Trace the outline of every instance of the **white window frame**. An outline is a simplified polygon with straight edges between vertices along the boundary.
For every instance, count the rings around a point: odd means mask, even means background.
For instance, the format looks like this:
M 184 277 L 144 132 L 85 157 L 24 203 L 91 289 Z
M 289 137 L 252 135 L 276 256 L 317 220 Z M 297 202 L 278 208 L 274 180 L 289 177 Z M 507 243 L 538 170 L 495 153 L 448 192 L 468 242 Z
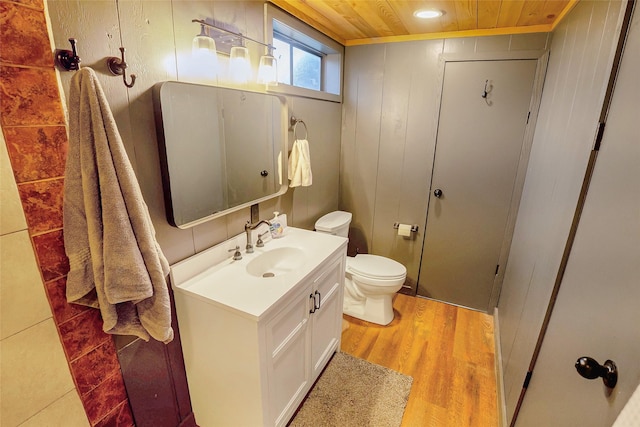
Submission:
M 274 19 L 292 30 L 287 36 L 302 43 L 323 54 L 322 61 L 322 79 L 320 91 L 280 83 L 276 86 L 269 86 L 268 91 L 286 95 L 291 95 L 337 102 L 342 102 L 344 46 L 279 9 L 268 2 L 265 6 L 265 39 L 268 43 L 273 44 Z
M 325 70 L 323 68 L 323 64 L 325 61 L 325 54 L 321 52 L 316 51 L 305 44 L 300 43 L 300 42 L 274 30 L 273 36 L 275 45 L 276 38 L 289 46 L 288 56 L 289 56 L 289 68 L 288 73 L 291 84 L 297 87 L 302 87 L 292 82 L 295 80 L 295 67 L 296 63 L 295 58 L 295 51 L 297 50 L 314 57 L 319 61 L 319 68 L 318 73 L 319 79 L 317 82 L 319 89 L 310 88 L 308 89 L 324 91 L 323 82 Z M 281 49 L 276 49 L 275 54 L 277 58 L 281 58 L 283 53 L 278 51 Z M 278 72 L 280 72 L 285 65 L 278 61 Z M 278 80 L 279 84 L 284 82 Z M 288 84 L 286 81 L 284 84 Z

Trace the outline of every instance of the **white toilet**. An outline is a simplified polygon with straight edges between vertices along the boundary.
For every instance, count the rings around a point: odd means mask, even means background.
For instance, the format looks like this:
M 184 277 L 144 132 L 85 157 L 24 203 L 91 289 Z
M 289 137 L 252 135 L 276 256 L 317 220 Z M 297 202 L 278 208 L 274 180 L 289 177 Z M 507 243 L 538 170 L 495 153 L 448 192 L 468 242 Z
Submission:
M 393 296 L 402 286 L 406 278 L 406 267 L 393 260 L 381 256 L 366 254 L 359 254 L 354 257 L 347 257 L 343 313 L 370 322 L 382 325 L 387 325 L 393 320 L 394 316 L 392 301 Z M 316 231 L 340 236 L 348 237 L 349 226 L 352 218 L 352 213 L 341 211 L 335 211 L 325 215 L 316 221 L 315 226 Z

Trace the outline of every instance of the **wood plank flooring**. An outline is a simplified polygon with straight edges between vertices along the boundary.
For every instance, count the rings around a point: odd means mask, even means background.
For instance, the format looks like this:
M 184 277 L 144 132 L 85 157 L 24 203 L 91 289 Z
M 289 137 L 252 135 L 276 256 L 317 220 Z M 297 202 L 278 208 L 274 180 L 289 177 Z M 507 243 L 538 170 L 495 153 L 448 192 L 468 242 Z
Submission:
M 444 426 L 467 427 L 498 427 L 498 421 L 494 351 L 493 318 L 486 314 L 422 298 L 398 294 L 394 298 L 395 319 L 390 325 L 380 326 L 344 315 L 341 351 L 413 377 L 413 384 L 401 427 Z

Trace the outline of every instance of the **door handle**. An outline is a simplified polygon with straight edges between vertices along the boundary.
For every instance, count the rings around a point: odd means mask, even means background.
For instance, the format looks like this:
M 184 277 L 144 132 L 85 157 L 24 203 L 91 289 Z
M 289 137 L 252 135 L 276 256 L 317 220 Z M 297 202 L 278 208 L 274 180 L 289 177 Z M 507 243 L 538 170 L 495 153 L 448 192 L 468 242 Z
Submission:
M 437 198 L 441 198 L 443 194 L 442 190 L 440 189 L 436 189 L 434 192 L 434 196 Z
M 600 365 L 594 358 L 584 356 L 578 359 L 575 364 L 576 369 L 581 376 L 588 379 L 595 379 L 601 377 L 606 387 L 613 389 L 617 383 L 618 373 L 616 364 L 611 360 L 605 361 L 604 365 Z

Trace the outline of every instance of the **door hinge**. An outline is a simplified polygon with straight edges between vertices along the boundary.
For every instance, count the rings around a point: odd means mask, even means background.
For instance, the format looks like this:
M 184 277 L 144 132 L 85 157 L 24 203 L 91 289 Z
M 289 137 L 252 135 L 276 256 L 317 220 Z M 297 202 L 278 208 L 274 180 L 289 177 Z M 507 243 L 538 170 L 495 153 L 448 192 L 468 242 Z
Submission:
M 531 113 L 529 110 L 527 117 L 526 125 L 527 124 L 529 124 L 530 117 L 530 113 Z
M 527 389 L 531 379 L 532 373 L 532 371 L 528 371 L 525 378 L 523 385 L 523 389 Z
M 495 275 L 498 275 L 499 268 L 499 264 L 497 265 L 496 266 Z
M 605 126 L 605 122 L 600 122 L 598 125 L 598 129 L 596 137 L 596 139 L 593 150 L 598 151 L 599 151 L 603 137 Z

